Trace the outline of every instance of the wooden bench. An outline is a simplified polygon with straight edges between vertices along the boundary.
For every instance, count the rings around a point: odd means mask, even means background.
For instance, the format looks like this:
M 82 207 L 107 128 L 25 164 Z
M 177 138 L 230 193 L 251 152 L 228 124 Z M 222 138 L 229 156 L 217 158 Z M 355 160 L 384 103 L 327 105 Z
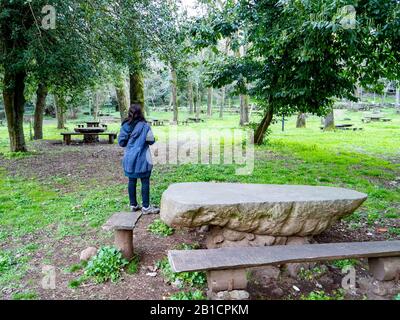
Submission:
M 365 128 L 357 127 L 336 127 L 335 130 L 351 131 L 363 131 L 364 129 Z M 324 128 L 323 126 L 322 126 L 320 128 L 323 132 Z
M 190 122 L 196 123 L 205 122 L 205 121 L 204 119 L 196 118 L 188 118 L 187 121 Z
M 66 133 L 61 133 L 61 134 L 63 137 L 63 141 L 66 145 L 70 145 L 72 141 L 72 136 L 93 136 L 91 137 L 100 136 L 108 136 L 108 140 L 109 144 L 114 144 L 115 139 L 117 138 L 117 134 L 115 133 L 81 133 L 73 132 L 70 132 Z
M 178 272 L 207 271 L 208 289 L 213 292 L 246 289 L 247 285 L 246 268 L 257 267 L 269 265 L 278 265 L 287 263 L 310 262 L 357 258 L 368 258 L 370 271 L 377 280 L 392 280 L 400 275 L 400 241 L 381 241 L 375 242 L 334 243 L 330 244 L 295 245 L 260 247 L 242 247 L 200 250 L 173 250 L 168 252 L 168 257 L 172 270 Z
M 134 255 L 133 248 L 133 231 L 137 223 L 141 216 L 141 212 L 119 212 L 121 213 L 116 213 L 104 224 L 102 228 L 107 231 L 114 230 L 114 243 L 117 249 L 121 251 L 124 257 L 128 260 L 132 259 Z

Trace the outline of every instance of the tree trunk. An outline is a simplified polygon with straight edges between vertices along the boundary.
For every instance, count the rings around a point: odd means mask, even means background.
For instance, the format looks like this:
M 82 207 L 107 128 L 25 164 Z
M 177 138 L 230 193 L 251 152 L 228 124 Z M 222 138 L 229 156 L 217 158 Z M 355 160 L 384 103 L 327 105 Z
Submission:
M 221 119 L 223 118 L 223 114 L 225 105 L 226 89 L 226 87 L 223 87 L 221 93 L 221 101 L 219 113 L 219 118 Z
M 3 99 L 7 121 L 11 152 L 25 152 L 27 151 L 23 127 L 23 120 L 25 100 L 24 94 L 26 74 L 25 72 L 19 72 L 15 74 L 10 73 L 6 70 L 4 74 Z
M 173 122 L 176 123 L 178 122 L 178 110 L 177 91 L 177 76 L 176 71 L 172 66 L 171 68 L 171 80 L 172 96 L 173 114 Z
M 56 112 L 57 124 L 57 129 L 64 129 L 65 127 L 65 118 L 66 106 L 66 102 L 64 94 L 60 93 L 62 94 L 59 94 L 55 95 Z
M 197 97 L 196 102 L 196 118 L 199 119 L 200 117 L 201 109 L 202 99 L 202 95 L 200 90 L 199 85 L 197 85 L 196 94 Z
M 189 114 L 191 114 L 191 116 L 194 112 L 194 102 L 193 89 L 193 85 L 191 81 L 189 81 L 188 84 L 188 98 L 189 110 Z
M 334 116 L 334 112 L 332 109 L 332 112 L 327 115 L 325 119 L 324 125 L 324 129 L 325 131 L 334 130 L 335 128 Z
M 249 96 L 247 95 L 245 95 L 244 100 L 244 110 L 243 108 L 244 113 L 243 116 L 244 124 L 248 124 L 249 122 Z
M 100 98 L 99 93 L 97 90 L 94 95 L 94 102 L 93 113 L 93 117 L 94 121 L 98 121 L 99 116 L 100 104 Z
M 143 112 L 145 111 L 144 100 L 144 77 L 142 72 L 140 71 L 134 71 L 136 72 L 131 72 L 129 76 L 130 84 L 130 104 L 139 104 L 142 106 Z
M 213 100 L 213 90 L 210 86 L 210 88 L 208 88 L 207 99 L 207 113 L 208 117 L 210 117 L 212 116 Z
M 263 143 L 265 136 L 266 133 L 269 127 L 272 122 L 273 118 L 273 110 L 272 108 L 268 108 L 262 121 L 259 125 L 256 131 L 254 139 L 255 139 L 255 144 L 260 145 Z
M 70 118 L 68 119 L 74 119 L 74 120 L 78 119 L 78 117 L 79 107 L 75 105 L 73 105 L 72 107 L 71 105 L 70 114 Z
M 39 140 L 43 139 L 43 121 L 46 98 L 48 94 L 48 90 L 47 86 L 43 83 L 39 83 L 38 86 L 36 93 L 36 103 L 34 115 L 34 140 Z
M 240 126 L 244 126 L 245 122 L 245 95 L 241 95 L 239 96 L 240 102 Z
M 306 126 L 306 115 L 303 113 L 299 113 L 297 119 L 296 128 L 305 128 Z
M 128 99 L 127 95 L 126 88 L 125 80 L 121 78 L 122 79 L 118 79 L 115 86 L 117 99 L 118 105 L 118 110 L 120 114 L 121 120 L 122 121 L 127 117 L 128 113 Z
M 399 108 L 400 108 L 400 84 L 398 87 L 397 85 L 396 92 L 396 107 Z

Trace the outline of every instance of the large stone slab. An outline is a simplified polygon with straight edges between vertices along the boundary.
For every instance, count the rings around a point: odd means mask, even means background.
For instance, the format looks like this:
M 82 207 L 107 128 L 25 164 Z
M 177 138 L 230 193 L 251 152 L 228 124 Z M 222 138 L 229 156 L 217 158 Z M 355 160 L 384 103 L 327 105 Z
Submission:
M 161 204 L 161 219 L 170 226 L 192 228 L 207 225 L 214 225 L 233 230 L 263 235 L 278 236 L 307 236 L 320 234 L 340 219 L 351 214 L 367 199 L 367 195 L 351 190 L 340 188 L 312 186 L 277 185 L 245 184 L 213 183 L 181 183 L 171 185 L 163 194 Z

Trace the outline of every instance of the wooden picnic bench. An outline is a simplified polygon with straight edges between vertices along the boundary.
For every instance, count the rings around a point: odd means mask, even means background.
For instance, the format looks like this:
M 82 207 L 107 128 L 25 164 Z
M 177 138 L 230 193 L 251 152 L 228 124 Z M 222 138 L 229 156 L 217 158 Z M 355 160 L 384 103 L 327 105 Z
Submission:
M 72 141 L 72 136 L 85 136 L 83 137 L 89 136 L 93 137 L 100 136 L 108 136 L 108 140 L 109 144 L 114 144 L 115 139 L 117 138 L 117 134 L 115 133 L 90 133 L 69 132 L 68 132 L 60 134 L 63 136 L 63 140 L 66 145 L 70 145 Z
M 196 118 L 188 118 L 187 120 L 188 122 L 192 122 L 196 123 L 205 122 L 205 121 L 204 119 Z
M 357 258 L 368 258 L 369 270 L 376 279 L 381 281 L 392 280 L 400 276 L 400 241 L 380 241 L 378 242 L 366 242 L 296 245 L 286 245 L 263 247 L 236 247 L 202 250 L 173 250 L 168 252 L 168 257 L 172 270 L 178 272 L 207 271 L 208 287 L 211 292 L 230 290 L 246 289 L 247 285 L 246 268 L 283 264 L 287 263 L 310 262 Z
M 337 125 L 336 124 L 335 129 L 339 130 L 348 131 L 361 131 L 365 129 L 361 127 L 355 127 L 352 125 L 345 126 L 341 125 Z M 324 130 L 324 127 L 322 126 L 319 127 L 321 128 L 319 129 Z

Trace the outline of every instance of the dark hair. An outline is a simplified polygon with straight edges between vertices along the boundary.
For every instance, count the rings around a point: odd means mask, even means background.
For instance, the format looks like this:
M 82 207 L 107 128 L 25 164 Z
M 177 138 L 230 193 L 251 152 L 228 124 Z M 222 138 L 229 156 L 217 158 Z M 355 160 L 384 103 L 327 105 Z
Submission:
M 146 120 L 143 113 L 142 105 L 137 103 L 135 103 L 130 106 L 127 118 L 122 122 L 124 123 L 128 122 L 130 125 L 133 121 L 137 120 L 138 121 L 146 121 Z

